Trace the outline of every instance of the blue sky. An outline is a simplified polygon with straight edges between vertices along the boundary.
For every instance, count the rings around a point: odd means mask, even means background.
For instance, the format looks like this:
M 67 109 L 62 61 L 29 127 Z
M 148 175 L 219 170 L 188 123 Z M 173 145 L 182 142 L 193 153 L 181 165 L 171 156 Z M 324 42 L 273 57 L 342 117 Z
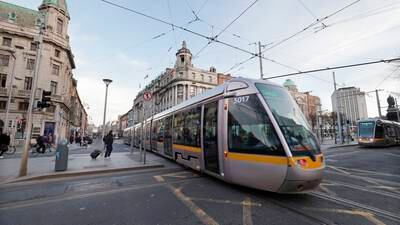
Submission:
M 125 113 L 132 105 L 133 100 L 139 90 L 139 85 L 151 80 L 142 80 L 147 73 L 152 79 L 168 67 L 172 67 L 175 60 L 175 53 L 184 39 L 194 55 L 208 42 L 207 40 L 177 29 L 173 30 L 168 26 L 111 6 L 99 0 L 67 0 L 71 17 L 69 28 L 71 43 L 77 66 L 74 72 L 82 100 L 89 106 L 88 111 L 94 124 L 101 124 L 102 117 L 105 87 L 101 78 L 110 78 L 114 80 L 109 89 L 109 104 L 107 120 L 116 119 L 118 115 Z M 304 70 L 396 57 L 400 56 L 400 0 L 362 0 L 323 22 L 328 27 L 320 30 L 318 25 L 297 36 L 284 44 L 266 52 L 264 56 L 299 69 Z M 221 40 L 251 51 L 255 51 L 255 46 L 248 44 L 257 41 L 265 43 L 275 43 L 302 29 L 319 18 L 326 16 L 355 1 L 349 0 L 322 1 L 317 0 L 260 0 L 218 37 Z M 191 23 L 188 28 L 208 36 L 215 35 L 255 0 L 153 0 L 149 1 L 131 0 L 111 0 L 111 1 L 153 16 L 184 26 L 195 17 L 191 10 L 198 12 L 198 17 L 202 20 Z M 382 105 L 386 106 L 386 97 L 389 92 L 400 92 L 400 70 L 393 72 L 396 68 L 396 64 L 378 64 L 369 66 L 338 70 L 336 72 L 337 82 L 342 85 L 359 87 L 364 91 L 371 91 L 377 88 L 386 89 L 381 94 Z M 214 65 L 219 72 L 224 72 L 237 63 L 247 59 L 249 55 L 213 42 L 193 60 L 195 67 L 206 68 Z M 323 108 L 331 110 L 330 96 L 333 90 L 331 70 L 307 75 L 292 77 L 301 91 L 309 91 L 321 97 Z M 235 76 L 259 78 L 258 60 L 255 59 L 230 71 Z M 264 71 L 267 76 L 289 73 L 295 71 L 264 60 Z M 34 9 L 40 5 L 41 0 L 5 0 L 8 2 Z M 367 96 L 368 114 L 372 117 L 378 115 L 375 95 L 371 94 Z M 283 83 L 285 78 L 272 80 L 278 83 Z

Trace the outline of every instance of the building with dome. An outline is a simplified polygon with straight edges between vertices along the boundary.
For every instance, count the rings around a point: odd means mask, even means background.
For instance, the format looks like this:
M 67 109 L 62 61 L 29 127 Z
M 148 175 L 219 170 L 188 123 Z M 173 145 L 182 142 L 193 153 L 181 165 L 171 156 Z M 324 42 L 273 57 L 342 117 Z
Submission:
M 220 84 L 221 84 L 226 80 L 232 78 L 229 74 L 227 75 L 217 72 L 215 67 L 211 66 L 208 70 L 197 68 L 192 64 L 192 54 L 184 40 L 182 46 L 176 53 L 176 61 L 173 68 L 168 68 L 163 72 L 140 92 L 138 94 L 134 100 L 133 109 L 133 123 L 135 124 L 143 120 L 143 104 L 144 106 L 146 117 L 170 108 L 178 104 Z M 152 100 L 143 102 L 143 92 L 152 92 Z
M 304 92 L 300 92 L 298 89 L 296 84 L 291 79 L 287 79 L 283 84 L 283 85 L 290 93 L 295 100 L 308 121 L 314 130 L 314 132 L 317 128 L 317 119 L 321 110 L 321 102 L 319 97 L 310 94 L 310 91 Z
M 51 91 L 51 107 L 44 109 L 34 109 L 33 118 L 33 130 L 32 137 L 39 135 L 53 135 L 55 141 L 68 137 L 73 132 L 80 130 L 85 130 L 87 122 L 87 115 L 79 96 L 77 89 L 77 81 L 73 76 L 72 71 L 75 67 L 74 57 L 70 46 L 68 28 L 70 17 L 67 6 L 66 0 L 43 0 L 36 10 L 0 1 L 0 129 L 9 131 L 16 140 L 22 141 L 25 135 L 25 130 L 28 105 L 33 83 L 34 70 L 37 57 L 39 26 L 44 27 L 42 55 L 39 65 L 38 80 L 36 94 L 36 100 L 40 99 L 43 90 Z M 9 112 L 6 120 L 6 114 L 7 108 Z M 11 102 L 7 101 L 11 95 Z

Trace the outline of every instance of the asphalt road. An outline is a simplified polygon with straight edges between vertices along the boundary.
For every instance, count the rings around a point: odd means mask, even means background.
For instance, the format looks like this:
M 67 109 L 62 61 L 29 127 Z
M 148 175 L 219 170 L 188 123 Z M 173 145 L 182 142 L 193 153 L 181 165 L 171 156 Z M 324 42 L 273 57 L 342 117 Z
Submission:
M 92 176 L 46 181 L 15 184 L 0 187 L 0 224 L 44 224 L 97 224 L 257 224 L 336 224 L 367 225 L 400 224 L 400 147 L 380 149 L 360 148 L 356 146 L 331 149 L 325 151 L 327 166 L 323 182 L 320 188 L 312 193 L 296 195 L 284 195 L 265 192 L 229 184 L 210 177 L 193 172 L 162 158 L 160 162 L 165 162 L 166 168 L 114 174 L 105 176 Z

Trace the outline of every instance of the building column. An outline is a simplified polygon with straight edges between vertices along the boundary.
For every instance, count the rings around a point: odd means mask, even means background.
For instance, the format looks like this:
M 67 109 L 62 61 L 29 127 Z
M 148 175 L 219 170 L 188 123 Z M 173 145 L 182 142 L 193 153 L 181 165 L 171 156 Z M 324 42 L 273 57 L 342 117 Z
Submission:
M 184 102 L 186 99 L 186 85 L 183 85 L 183 98 L 182 98 Z
M 178 91 L 178 87 L 176 84 L 174 87 L 174 93 L 175 97 L 174 101 L 175 99 L 174 105 L 178 105 L 177 104 L 178 100 L 177 102 L 178 97 L 178 93 L 177 89 Z

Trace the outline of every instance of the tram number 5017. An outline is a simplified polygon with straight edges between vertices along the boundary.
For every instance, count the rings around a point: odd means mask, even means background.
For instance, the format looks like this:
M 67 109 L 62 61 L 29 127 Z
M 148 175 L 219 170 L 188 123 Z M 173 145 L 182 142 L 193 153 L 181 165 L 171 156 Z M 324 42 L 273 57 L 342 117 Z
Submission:
M 249 98 L 249 96 L 242 96 L 238 97 L 235 97 L 234 100 L 234 104 L 239 104 L 248 102 Z

